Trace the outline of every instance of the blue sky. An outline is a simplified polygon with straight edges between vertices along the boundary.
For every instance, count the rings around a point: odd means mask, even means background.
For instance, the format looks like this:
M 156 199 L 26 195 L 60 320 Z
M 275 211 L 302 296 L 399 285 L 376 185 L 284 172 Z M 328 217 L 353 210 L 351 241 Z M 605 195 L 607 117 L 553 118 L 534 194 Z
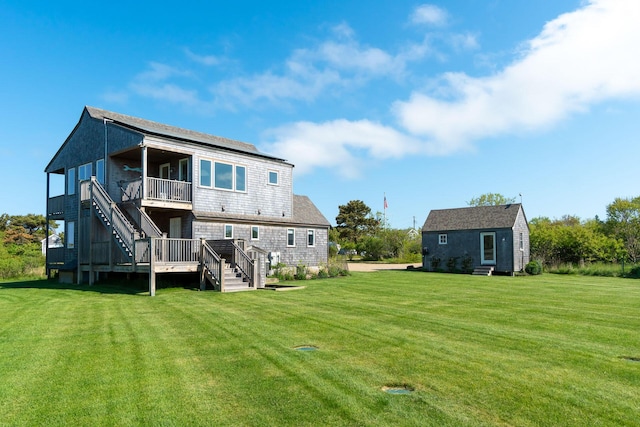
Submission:
M 606 216 L 606 206 L 617 197 L 639 196 L 640 118 L 640 3 L 635 0 L 561 0 L 533 2 L 528 0 L 466 0 L 423 3 L 416 1 L 251 1 L 219 2 L 181 1 L 178 6 L 153 2 L 0 1 L 0 180 L 0 214 L 44 213 L 46 189 L 45 167 L 77 122 L 84 106 L 88 105 L 251 143 L 263 151 L 294 162 L 294 193 L 308 195 L 332 224 L 340 206 L 354 199 L 362 200 L 374 211 L 382 212 L 385 193 L 388 203 L 386 215 L 393 228 L 421 226 L 431 209 L 461 207 L 483 193 L 499 193 L 523 202 L 527 217 L 575 215 L 583 219 Z

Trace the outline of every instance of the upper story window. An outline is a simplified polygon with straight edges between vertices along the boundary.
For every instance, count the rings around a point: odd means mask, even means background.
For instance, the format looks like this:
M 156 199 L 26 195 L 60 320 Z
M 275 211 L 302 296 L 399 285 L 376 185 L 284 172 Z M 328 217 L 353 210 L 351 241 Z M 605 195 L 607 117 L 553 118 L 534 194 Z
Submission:
M 224 238 L 227 239 L 232 239 L 233 237 L 233 225 L 227 224 L 226 223 L 224 230 Z
M 104 159 L 100 159 L 96 161 L 96 177 L 99 183 L 104 185 L 105 182 L 105 178 Z
M 259 226 L 252 226 L 251 229 L 251 240 L 259 240 Z
M 211 187 L 212 182 L 211 179 L 211 169 L 212 163 L 210 160 L 200 159 L 200 186 L 207 187 Z
M 439 244 L 444 245 L 448 243 L 448 235 L 446 234 L 439 234 Z
M 92 175 L 92 163 L 87 163 L 78 167 L 78 180 L 81 181 L 90 179 Z
M 221 162 L 213 162 L 209 160 L 200 159 L 200 185 L 204 187 L 212 187 L 218 189 L 241 192 L 246 192 L 247 183 L 246 170 L 245 166 Z
M 268 174 L 268 184 L 273 185 L 278 185 L 279 183 L 279 175 L 277 171 L 269 171 Z
M 70 195 L 75 194 L 76 172 L 75 168 L 71 168 L 67 170 L 67 194 Z

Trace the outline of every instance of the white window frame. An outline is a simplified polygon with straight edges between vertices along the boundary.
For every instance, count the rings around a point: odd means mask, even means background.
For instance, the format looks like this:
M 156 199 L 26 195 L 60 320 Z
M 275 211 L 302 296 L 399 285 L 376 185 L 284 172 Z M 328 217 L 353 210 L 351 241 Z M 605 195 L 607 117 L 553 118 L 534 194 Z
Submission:
M 100 184 L 104 185 L 105 181 L 105 163 L 104 159 L 98 159 L 96 162 L 96 178 Z
M 75 246 L 75 223 L 76 222 L 72 221 L 66 224 L 65 242 L 66 244 L 67 249 L 73 249 Z
M 170 179 L 171 170 L 171 166 L 170 163 L 159 164 L 159 175 L 158 175 L 160 179 Z M 162 173 L 166 170 L 166 174 Z
M 87 180 L 91 178 L 93 172 L 92 169 L 92 163 L 90 162 L 78 166 L 78 181 L 82 181 Z
M 308 229 L 307 232 L 307 246 L 310 247 L 315 247 L 315 230 L 311 229 Z
M 224 227 L 224 238 L 227 239 L 233 239 L 234 230 L 232 224 L 225 224 Z
M 200 187 L 213 188 L 217 190 L 243 193 L 247 193 L 248 181 L 248 170 L 247 165 L 205 158 L 200 158 L 200 164 L 199 179 L 198 183 Z M 231 188 L 218 186 L 216 182 L 216 169 L 217 165 L 231 166 Z M 210 175 L 210 185 L 202 184 L 202 171 L 206 169 Z M 242 171 L 243 183 L 244 188 L 239 188 L 240 182 L 239 184 L 238 173 Z M 208 162 L 207 168 L 203 167 L 203 162 Z
M 286 244 L 287 242 L 287 247 L 295 247 L 295 229 L 291 228 L 288 228 L 287 231 L 287 239 Z
M 67 170 L 67 195 L 71 195 L 75 194 L 76 182 L 76 170 L 75 168 L 71 168 Z
M 438 237 L 438 244 L 443 245 L 449 244 L 448 243 L 448 235 L 445 233 L 440 233 Z
M 178 180 L 183 181 L 189 181 L 189 158 L 184 158 L 179 160 L 178 165 Z
M 250 240 L 254 240 L 255 241 L 259 240 L 260 233 L 260 229 L 259 226 L 251 226 L 251 233 Z M 255 230 L 255 235 L 254 233 Z
M 214 181 L 212 171 L 213 173 L 213 160 L 201 158 L 199 161 L 199 174 L 198 183 L 200 187 L 212 188 Z M 203 184 L 203 170 L 205 170 L 203 163 L 208 163 L 207 169 L 209 174 L 208 173 L 209 184 Z
M 279 184 L 279 172 L 275 170 L 268 170 L 267 177 L 268 178 L 267 181 L 268 185 L 278 186 Z M 275 182 L 272 182 L 272 176 L 275 176 Z

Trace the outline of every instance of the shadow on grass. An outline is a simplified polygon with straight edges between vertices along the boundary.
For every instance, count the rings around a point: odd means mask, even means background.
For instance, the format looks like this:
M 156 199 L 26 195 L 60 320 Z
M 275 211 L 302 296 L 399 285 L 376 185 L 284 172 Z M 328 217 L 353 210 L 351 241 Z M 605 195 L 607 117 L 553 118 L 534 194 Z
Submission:
M 0 289 L 35 289 L 58 290 L 70 290 L 108 294 L 146 295 L 148 295 L 148 285 L 139 281 L 114 281 L 110 280 L 96 283 L 92 285 L 86 284 L 79 284 L 60 283 L 55 279 L 29 279 L 25 280 L 20 280 L 0 282 Z

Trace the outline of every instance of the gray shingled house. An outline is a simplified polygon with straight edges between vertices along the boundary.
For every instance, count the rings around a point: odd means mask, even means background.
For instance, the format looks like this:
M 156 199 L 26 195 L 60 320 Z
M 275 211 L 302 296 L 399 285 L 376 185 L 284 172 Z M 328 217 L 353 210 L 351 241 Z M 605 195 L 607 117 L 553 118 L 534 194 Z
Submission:
M 423 257 L 423 269 L 431 271 L 464 270 L 473 270 L 475 274 L 491 274 L 492 272 L 508 274 L 524 270 L 525 265 L 529 262 L 529 230 L 528 223 L 521 204 L 516 203 L 506 205 L 471 207 L 451 209 L 431 210 L 422 229 Z
M 64 222 L 65 244 L 63 248 L 48 248 L 46 255 L 47 272 L 58 270 L 63 280 L 91 283 L 111 272 L 149 274 L 150 294 L 155 294 L 156 273 L 199 273 L 202 290 L 209 286 L 221 291 L 252 289 L 263 286 L 269 265 L 281 263 L 291 266 L 303 264 L 311 269 L 327 263 L 329 223 L 307 196 L 293 195 L 293 165 L 285 160 L 260 152 L 251 144 L 188 130 L 91 107 L 85 107 L 79 121 L 45 169 L 47 176 L 47 219 Z M 57 176 L 64 184 L 63 194 L 50 195 L 52 180 Z

